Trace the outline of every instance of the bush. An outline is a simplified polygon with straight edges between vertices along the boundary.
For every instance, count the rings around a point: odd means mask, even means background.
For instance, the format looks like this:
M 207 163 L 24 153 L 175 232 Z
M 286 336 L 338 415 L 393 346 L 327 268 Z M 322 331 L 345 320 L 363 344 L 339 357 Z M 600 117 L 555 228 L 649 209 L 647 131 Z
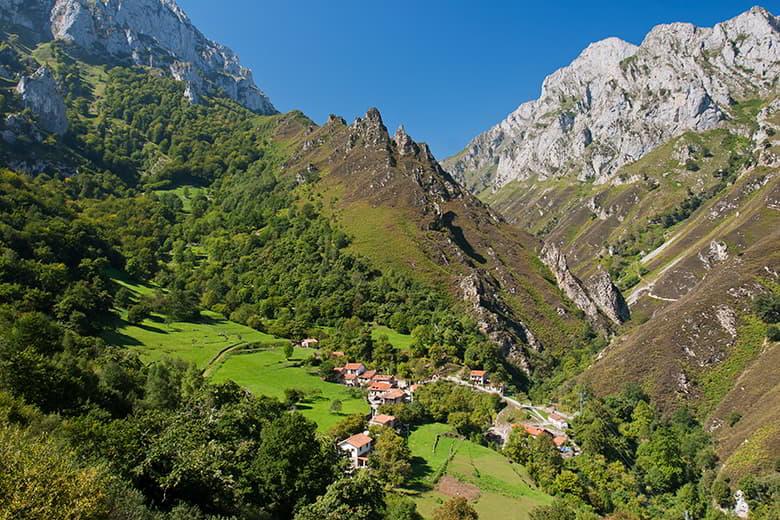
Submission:
M 766 337 L 771 341 L 780 341 L 780 325 L 770 325 L 767 329 Z
M 137 325 L 150 316 L 149 309 L 145 305 L 141 304 L 137 304 L 132 306 L 128 309 L 127 320 L 129 323 Z
M 742 415 L 735 411 L 730 413 L 727 419 L 727 421 L 730 427 L 732 427 L 739 422 L 739 421 L 742 417 Z

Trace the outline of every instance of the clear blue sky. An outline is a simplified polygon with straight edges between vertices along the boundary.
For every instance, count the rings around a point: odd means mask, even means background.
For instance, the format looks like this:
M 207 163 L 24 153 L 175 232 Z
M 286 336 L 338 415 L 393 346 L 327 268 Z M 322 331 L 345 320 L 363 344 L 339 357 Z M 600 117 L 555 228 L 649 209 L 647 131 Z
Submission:
M 391 132 L 401 123 L 415 140 L 428 142 L 440 160 L 460 150 L 472 137 L 496 123 L 523 102 L 538 97 L 543 77 L 572 61 L 590 42 L 613 35 L 638 44 L 653 25 L 681 20 L 707 27 L 750 8 L 756 2 L 736 0 L 590 1 L 428 0 L 179 0 L 180 5 L 206 36 L 233 48 L 280 111 L 299 109 L 320 124 L 333 112 L 350 121 L 373 105 L 379 108 Z M 776 14 L 780 11 L 780 0 L 763 1 L 762 5 Z

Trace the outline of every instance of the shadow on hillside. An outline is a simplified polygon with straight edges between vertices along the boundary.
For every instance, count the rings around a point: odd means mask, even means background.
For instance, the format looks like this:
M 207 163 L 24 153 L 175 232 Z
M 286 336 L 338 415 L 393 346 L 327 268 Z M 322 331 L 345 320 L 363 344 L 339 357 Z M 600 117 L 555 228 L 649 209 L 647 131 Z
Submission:
M 106 342 L 111 345 L 124 346 L 143 346 L 143 343 L 132 337 L 118 332 L 114 330 L 111 330 L 103 335 Z
M 468 241 L 461 227 L 454 224 L 456 213 L 449 211 L 442 216 L 442 221 L 445 227 L 449 230 L 453 240 L 460 248 L 465 253 L 471 258 L 481 264 L 486 262 L 486 259 L 474 249 L 472 245 Z
M 411 460 L 412 470 L 412 480 L 421 480 L 427 477 L 433 473 L 433 469 L 423 458 L 418 456 L 414 456 Z M 409 486 L 411 489 L 415 489 L 415 486 L 424 486 L 420 483 Z

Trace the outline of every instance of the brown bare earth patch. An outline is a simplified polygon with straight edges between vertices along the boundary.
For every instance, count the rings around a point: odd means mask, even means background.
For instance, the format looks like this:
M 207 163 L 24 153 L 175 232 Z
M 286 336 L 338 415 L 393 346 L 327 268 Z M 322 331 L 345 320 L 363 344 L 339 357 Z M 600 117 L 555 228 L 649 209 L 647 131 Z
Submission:
M 480 495 L 479 488 L 470 484 L 464 483 L 453 477 L 445 475 L 439 481 L 436 487 L 436 490 L 445 495 L 453 497 L 462 497 L 472 501 L 477 499 Z

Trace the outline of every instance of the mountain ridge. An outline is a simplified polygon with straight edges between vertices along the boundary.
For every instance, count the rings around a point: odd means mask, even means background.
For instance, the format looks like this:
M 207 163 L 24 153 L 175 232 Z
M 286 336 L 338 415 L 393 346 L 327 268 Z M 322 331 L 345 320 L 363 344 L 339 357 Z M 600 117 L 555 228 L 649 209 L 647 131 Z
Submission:
M 444 167 L 473 191 L 498 190 L 512 180 L 545 179 L 571 175 L 598 183 L 608 182 L 620 166 L 640 158 L 663 142 L 688 130 L 704 130 L 716 127 L 730 116 L 730 103 L 755 91 L 765 94 L 777 87 L 777 76 L 771 73 L 780 61 L 780 21 L 764 8 L 756 7 L 709 29 L 681 23 L 659 25 L 651 30 L 638 47 L 613 37 L 591 44 L 570 64 L 545 77 L 540 98 L 521 105 L 502 122 L 477 137 L 460 153 L 443 161 Z
M 25 0 L 0 0 L 0 22 L 26 28 L 34 40 L 41 41 L 61 41 L 77 48 L 89 55 L 97 55 L 127 61 L 135 65 L 152 67 L 164 70 L 186 84 L 185 95 L 191 102 L 197 102 L 203 95 L 213 95 L 218 89 L 250 110 L 262 114 L 278 113 L 270 100 L 255 84 L 250 70 L 242 66 L 237 55 L 230 49 L 205 37 L 190 21 L 188 17 L 174 0 L 137 0 L 129 2 L 121 0 L 90 2 L 86 0 L 44 0 L 31 3 Z

